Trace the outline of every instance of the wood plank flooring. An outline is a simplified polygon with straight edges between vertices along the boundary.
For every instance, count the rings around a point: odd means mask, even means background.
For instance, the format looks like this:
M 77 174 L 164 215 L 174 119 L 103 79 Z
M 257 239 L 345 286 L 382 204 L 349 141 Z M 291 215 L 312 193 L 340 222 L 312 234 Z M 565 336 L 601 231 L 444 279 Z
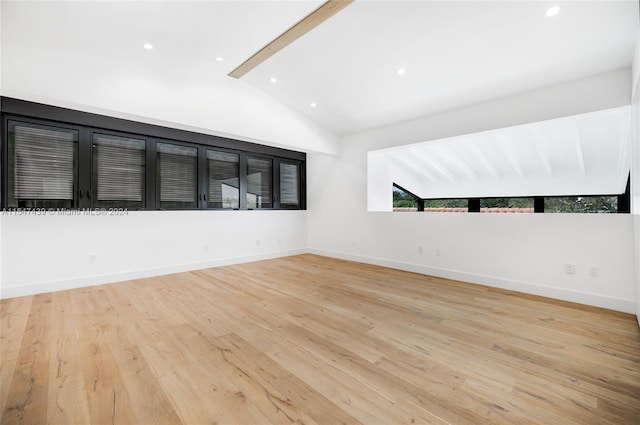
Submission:
M 1 300 L 1 424 L 518 424 L 607 425 L 640 424 L 640 330 L 633 316 L 605 310 L 372 266 L 309 255 L 291 257 L 13 299 Z

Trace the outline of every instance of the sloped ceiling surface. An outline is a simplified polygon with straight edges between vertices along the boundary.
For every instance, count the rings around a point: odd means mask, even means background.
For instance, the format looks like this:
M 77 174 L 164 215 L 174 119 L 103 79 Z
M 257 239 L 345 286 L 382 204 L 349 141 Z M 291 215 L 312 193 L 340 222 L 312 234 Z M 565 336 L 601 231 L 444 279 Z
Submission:
M 554 18 L 545 16 L 549 1 L 376 1 L 358 0 L 245 75 L 239 83 L 255 87 L 339 136 L 400 122 L 451 109 L 558 84 L 631 66 L 634 46 L 638 32 L 638 1 L 580 1 L 554 2 L 561 10 Z M 47 80 L 68 90 L 86 90 L 117 73 L 122 80 L 135 81 L 142 86 L 148 81 L 161 81 L 174 86 L 203 87 L 231 78 L 226 74 L 317 7 L 323 1 L 102 1 L 1 1 L 3 63 L 17 57 L 15 52 L 36 51 L 52 56 L 84 58 L 87 64 L 97 64 L 88 76 L 70 72 L 50 59 L 45 65 Z M 142 50 L 143 42 L 155 45 L 152 52 Z M 170 109 L 172 99 L 162 99 Z M 407 72 L 403 75 L 396 74 L 401 67 Z M 219 108 L 214 97 L 209 102 Z
M 392 124 L 456 108 L 554 85 L 631 66 L 638 29 L 638 1 L 576 1 L 562 2 L 530 1 L 357 1 L 243 77 L 248 82 L 342 135 Z M 560 6 L 559 13 L 551 18 L 544 13 L 552 5 Z M 397 75 L 400 68 L 405 70 L 404 75 Z M 271 77 L 277 78 L 277 84 L 270 81 Z

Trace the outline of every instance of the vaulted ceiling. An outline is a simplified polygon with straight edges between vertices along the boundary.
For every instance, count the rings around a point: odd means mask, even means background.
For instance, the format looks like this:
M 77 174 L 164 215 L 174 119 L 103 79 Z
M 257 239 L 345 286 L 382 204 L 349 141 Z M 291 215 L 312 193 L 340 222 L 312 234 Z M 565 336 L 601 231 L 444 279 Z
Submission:
M 338 135 L 346 134 L 400 122 L 446 110 L 553 85 L 631 66 L 634 46 L 638 33 L 638 1 L 571 1 L 567 2 L 523 1 L 374 1 L 358 0 L 251 71 L 240 79 Z M 133 79 L 143 79 L 146 72 L 176 84 L 223 81 L 229 72 L 270 41 L 323 3 L 319 1 L 97 2 L 2 2 L 2 49 L 30 49 L 84 57 L 89 62 L 98 59 L 109 66 L 92 68 L 96 85 L 108 73 L 129 73 Z M 557 16 L 547 17 L 545 12 L 552 4 L 561 7 Z M 64 78 L 51 64 L 52 84 Z M 142 50 L 142 43 L 155 45 L 151 54 Z

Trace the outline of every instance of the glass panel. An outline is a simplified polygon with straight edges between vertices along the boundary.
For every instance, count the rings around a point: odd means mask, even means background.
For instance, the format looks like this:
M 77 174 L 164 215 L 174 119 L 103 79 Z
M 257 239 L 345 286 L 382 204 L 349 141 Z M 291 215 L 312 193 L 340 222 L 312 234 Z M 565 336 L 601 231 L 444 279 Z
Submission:
M 485 213 L 534 213 L 534 198 L 484 198 L 480 200 L 480 212 Z
M 248 157 L 247 170 L 247 208 L 272 208 L 272 160 L 259 158 Z
M 468 212 L 468 199 L 431 199 L 424 201 L 424 212 Z
M 299 192 L 299 164 L 280 162 L 280 202 L 282 206 L 289 206 L 296 207 L 300 205 Z
M 239 155 L 237 154 L 207 150 L 208 191 L 208 208 L 239 208 L 240 195 L 239 186 Z
M 401 212 L 406 211 L 418 211 L 418 204 L 416 198 L 412 195 L 393 185 L 393 211 Z
M 575 196 L 573 197 L 546 197 L 544 203 L 544 213 L 616 213 L 618 209 L 618 196 Z
M 141 140 L 101 134 L 94 134 L 92 148 L 92 168 L 93 172 L 92 185 L 92 205 L 100 207 L 144 208 L 145 184 L 145 141 Z
M 159 208 L 197 208 L 197 156 L 198 152 L 197 148 L 163 143 L 157 143 L 157 162 L 156 167 L 157 179 L 156 190 Z
M 29 208 L 39 207 L 70 208 L 74 207 L 75 183 L 77 179 L 77 145 L 78 135 L 77 131 L 61 129 L 52 127 L 10 122 L 9 127 L 9 182 L 8 206 L 12 208 Z

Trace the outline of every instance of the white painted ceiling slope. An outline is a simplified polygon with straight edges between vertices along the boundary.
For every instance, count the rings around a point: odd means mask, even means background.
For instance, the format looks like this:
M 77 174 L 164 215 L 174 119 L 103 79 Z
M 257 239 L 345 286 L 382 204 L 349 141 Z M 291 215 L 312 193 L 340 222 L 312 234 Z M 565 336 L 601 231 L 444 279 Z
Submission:
M 245 79 L 274 97 L 299 110 L 341 135 L 392 124 L 452 109 L 554 85 L 631 66 L 638 32 L 638 1 L 474 1 L 357 1 L 246 75 Z M 560 6 L 560 13 L 549 18 L 544 13 L 552 5 Z M 402 77 L 396 73 L 400 67 L 407 71 Z M 279 80 L 274 84 L 270 82 L 271 76 Z M 310 102 L 315 102 L 316 108 L 309 108 Z
M 558 84 L 631 66 L 634 46 L 638 31 L 638 1 L 475 1 L 358 1 L 299 39 L 233 84 L 227 74 L 251 55 L 317 7 L 323 1 L 86 2 L 80 1 L 58 2 L 2 1 L 2 47 L 12 59 L 32 50 L 52 59 L 59 53 L 60 63 L 48 62 L 46 74 L 51 83 L 86 91 L 117 74 L 122 80 L 144 83 L 146 78 L 175 85 L 175 91 L 186 85 L 193 90 L 216 83 L 221 90 L 240 84 L 255 87 L 340 136 L 409 120 L 438 112 Z M 92 64 L 90 76 L 73 70 L 64 59 L 73 56 Z M 560 14 L 551 18 L 544 15 L 550 5 L 560 5 Z M 20 79 L 43 78 L 27 68 Z M 150 98 L 147 103 L 165 101 L 170 109 L 171 99 Z M 198 98 L 201 104 L 224 108 L 211 98 L 208 104 Z M 154 45 L 152 52 L 142 50 L 145 41 Z M 404 76 L 396 74 L 399 67 L 406 69 Z M 200 98 L 211 92 L 202 90 Z M 82 85 L 73 83 L 82 77 Z M 198 109 L 195 114 L 209 113 Z M 42 83 L 36 88 L 46 90 Z

